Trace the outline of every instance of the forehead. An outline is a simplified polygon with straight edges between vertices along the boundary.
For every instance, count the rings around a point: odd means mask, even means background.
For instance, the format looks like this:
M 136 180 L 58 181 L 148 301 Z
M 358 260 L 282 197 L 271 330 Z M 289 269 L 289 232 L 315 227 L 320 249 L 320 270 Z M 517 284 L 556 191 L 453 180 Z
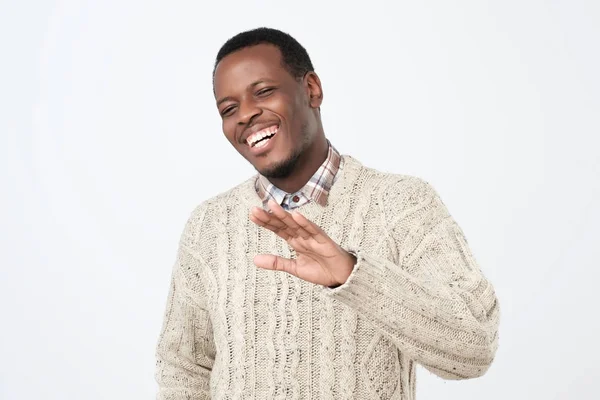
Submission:
M 290 79 L 291 75 L 283 66 L 280 50 L 276 46 L 265 44 L 261 44 L 242 49 L 228 55 L 219 62 L 215 71 L 215 75 L 214 84 L 217 97 L 230 95 L 233 92 L 244 90 L 250 85 L 258 80 L 271 80 L 280 81 L 283 79 Z

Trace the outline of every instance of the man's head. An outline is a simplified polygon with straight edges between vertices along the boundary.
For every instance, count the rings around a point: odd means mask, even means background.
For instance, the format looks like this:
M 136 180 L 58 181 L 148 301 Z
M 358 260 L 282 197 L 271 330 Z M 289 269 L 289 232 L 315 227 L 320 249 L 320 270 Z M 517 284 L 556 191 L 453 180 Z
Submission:
M 274 29 L 260 28 L 238 34 L 227 41 L 218 53 L 213 74 L 214 93 L 222 120 L 223 133 L 239 153 L 243 156 L 262 174 L 271 178 L 286 178 L 298 164 L 307 164 L 320 139 L 324 139 L 319 110 L 323 96 L 320 80 L 313 70 L 312 63 L 305 49 L 290 35 Z

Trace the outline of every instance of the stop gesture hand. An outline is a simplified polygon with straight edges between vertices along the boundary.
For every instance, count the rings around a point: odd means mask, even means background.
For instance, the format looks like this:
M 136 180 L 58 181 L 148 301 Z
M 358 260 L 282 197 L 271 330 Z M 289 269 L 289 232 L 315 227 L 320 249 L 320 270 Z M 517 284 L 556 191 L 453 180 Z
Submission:
M 256 224 L 272 231 L 287 242 L 295 251 L 298 256 L 294 259 L 289 259 L 273 255 L 263 254 L 255 256 L 254 262 L 258 267 L 270 270 L 283 271 L 309 282 L 329 287 L 334 287 L 345 283 L 352 271 L 356 262 L 355 257 L 343 249 L 336 243 L 319 227 L 296 211 L 289 213 L 273 200 L 269 200 L 270 213 L 255 206 L 250 213 L 250 220 Z

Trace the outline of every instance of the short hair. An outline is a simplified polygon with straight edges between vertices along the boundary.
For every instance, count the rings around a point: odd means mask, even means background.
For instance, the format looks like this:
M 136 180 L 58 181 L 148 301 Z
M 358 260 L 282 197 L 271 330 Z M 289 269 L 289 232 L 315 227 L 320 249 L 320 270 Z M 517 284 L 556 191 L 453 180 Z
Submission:
M 220 49 L 217 55 L 213 71 L 213 81 L 217 66 L 221 60 L 228 55 L 244 48 L 251 47 L 260 44 L 270 44 L 275 46 L 280 50 L 281 54 L 283 67 L 295 78 L 301 78 L 308 72 L 315 71 L 311 60 L 305 48 L 295 39 L 291 35 L 276 29 L 264 27 L 254 29 L 239 33 L 226 41 Z

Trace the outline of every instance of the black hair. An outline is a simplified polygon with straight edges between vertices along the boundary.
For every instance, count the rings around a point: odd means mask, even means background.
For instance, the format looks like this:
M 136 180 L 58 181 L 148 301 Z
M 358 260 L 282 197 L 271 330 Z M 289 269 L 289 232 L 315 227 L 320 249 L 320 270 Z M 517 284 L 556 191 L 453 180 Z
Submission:
M 311 60 L 305 48 L 295 39 L 289 34 L 273 28 L 260 27 L 258 28 L 239 33 L 228 40 L 220 49 L 217 55 L 213 71 L 213 80 L 217 65 L 223 58 L 232 53 L 241 49 L 260 44 L 270 44 L 276 46 L 281 52 L 283 65 L 294 78 L 301 78 L 308 72 L 315 71 Z

